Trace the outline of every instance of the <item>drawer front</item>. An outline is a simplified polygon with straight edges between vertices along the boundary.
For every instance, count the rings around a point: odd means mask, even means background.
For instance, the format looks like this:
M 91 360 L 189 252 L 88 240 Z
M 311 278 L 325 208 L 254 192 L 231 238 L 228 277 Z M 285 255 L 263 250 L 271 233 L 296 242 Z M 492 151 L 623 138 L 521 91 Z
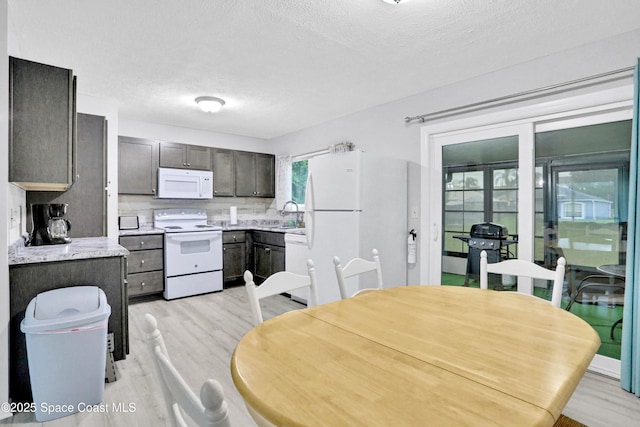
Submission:
M 147 235 L 125 236 L 121 236 L 119 240 L 120 244 L 127 249 L 131 251 L 134 251 L 150 249 L 159 249 L 163 248 L 164 235 L 160 234 L 155 235 Z
M 264 244 L 285 247 L 284 237 L 284 233 L 274 232 L 254 231 L 253 234 L 254 243 L 260 243 Z
M 128 284 L 128 292 L 130 297 L 133 296 L 140 295 L 163 292 L 164 288 L 164 275 L 163 271 L 155 271 L 151 272 L 131 274 L 127 277 Z
M 230 243 L 238 243 L 245 242 L 246 236 L 246 235 L 245 231 L 225 231 L 227 232 L 223 232 L 223 244 Z
M 131 252 L 128 258 L 128 274 L 157 270 L 163 270 L 164 263 L 163 260 L 163 250 L 159 249 L 154 250 L 146 250 Z

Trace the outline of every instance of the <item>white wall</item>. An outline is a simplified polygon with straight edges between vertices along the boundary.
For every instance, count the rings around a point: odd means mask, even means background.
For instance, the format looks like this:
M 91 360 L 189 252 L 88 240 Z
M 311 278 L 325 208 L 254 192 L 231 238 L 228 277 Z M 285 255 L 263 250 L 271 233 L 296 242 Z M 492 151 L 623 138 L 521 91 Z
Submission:
M 19 240 L 25 232 L 27 224 L 26 223 L 26 192 L 19 187 L 13 184 L 9 184 L 7 190 L 7 195 L 8 199 L 7 204 L 7 211 L 8 219 L 7 223 L 8 227 L 8 243 L 11 244 Z
M 0 115 L 0 144 L 1 148 L 0 163 L 0 205 L 4 204 L 5 208 L 0 209 L 0 224 L 5 224 L 0 230 L 0 402 L 8 402 L 8 351 L 9 329 L 9 285 L 8 262 L 9 228 L 10 230 L 9 211 L 10 203 L 8 177 L 8 119 L 7 115 L 8 109 L 8 2 L 0 2 L 0 111 L 5 112 Z M 0 411 L 0 419 L 11 415 Z
M 277 138 L 272 141 L 278 153 L 297 154 L 325 148 L 332 144 L 347 140 L 355 143 L 357 147 L 391 157 L 400 158 L 409 161 L 409 207 L 420 206 L 420 192 L 419 171 L 423 168 L 420 164 L 420 130 L 423 125 L 418 122 L 406 124 L 403 117 L 419 115 L 553 85 L 632 66 L 640 54 L 640 29 L 562 53 L 552 55 L 465 81 L 355 113 L 317 126 Z M 408 268 L 408 284 L 420 282 L 420 265 Z M 408 218 L 408 228 L 415 228 L 419 233 L 429 230 L 419 230 L 419 219 Z M 624 81 L 610 83 L 609 85 L 629 84 L 630 78 Z M 541 100 L 532 99 L 521 104 L 530 104 Z M 575 92 L 584 92 L 594 89 L 584 88 Z M 504 109 L 510 106 L 503 106 L 494 109 Z
M 155 139 L 163 141 L 239 150 L 252 151 L 273 154 L 273 145 L 266 142 L 266 140 L 255 138 L 207 131 L 153 123 L 120 119 L 119 124 L 118 135 L 150 139 Z

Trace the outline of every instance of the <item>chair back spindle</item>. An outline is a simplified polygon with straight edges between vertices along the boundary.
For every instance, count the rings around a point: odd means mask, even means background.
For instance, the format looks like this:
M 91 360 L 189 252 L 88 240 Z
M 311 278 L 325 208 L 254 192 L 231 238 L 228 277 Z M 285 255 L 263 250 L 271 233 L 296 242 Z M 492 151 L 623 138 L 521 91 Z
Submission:
M 487 260 L 487 255 L 486 251 L 482 251 L 480 255 L 480 289 L 488 289 L 488 273 L 508 275 L 553 281 L 551 304 L 556 307 L 560 307 L 561 303 L 566 261 L 564 257 L 558 258 L 556 269 L 552 270 L 547 269 L 529 261 L 518 259 L 511 259 L 489 264 Z
M 378 252 L 376 249 L 372 249 L 372 255 L 373 261 L 368 260 L 361 258 L 354 258 L 349 261 L 343 266 L 339 257 L 335 256 L 333 260 L 341 297 L 343 299 L 370 291 L 383 289 L 383 282 L 381 269 L 381 265 Z M 377 283 L 375 287 L 371 288 L 364 288 L 359 290 L 351 296 L 347 289 L 346 279 L 373 271 L 375 271 Z

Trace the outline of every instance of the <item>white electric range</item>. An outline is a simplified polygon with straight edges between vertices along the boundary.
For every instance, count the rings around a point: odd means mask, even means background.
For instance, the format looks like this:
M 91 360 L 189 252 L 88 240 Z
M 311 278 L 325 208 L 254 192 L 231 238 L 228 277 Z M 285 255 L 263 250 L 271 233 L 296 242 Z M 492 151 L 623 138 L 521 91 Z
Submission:
M 168 300 L 188 296 L 223 290 L 222 258 L 222 227 L 207 225 L 207 215 L 205 210 L 188 208 L 154 210 L 154 227 L 165 230 L 164 264 L 165 270 L 165 281 L 164 298 Z

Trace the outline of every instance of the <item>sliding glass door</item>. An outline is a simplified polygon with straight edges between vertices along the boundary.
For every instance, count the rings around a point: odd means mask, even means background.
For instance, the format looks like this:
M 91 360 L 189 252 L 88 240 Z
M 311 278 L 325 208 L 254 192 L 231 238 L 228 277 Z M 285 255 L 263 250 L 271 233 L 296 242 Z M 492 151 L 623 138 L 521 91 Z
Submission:
M 625 289 L 626 231 L 628 208 L 629 156 L 631 137 L 631 120 L 613 120 L 621 117 L 596 117 L 583 118 L 579 121 L 549 123 L 538 127 L 535 138 L 536 164 L 545 171 L 543 188 L 545 208 L 542 213 L 542 223 L 536 236 L 536 260 L 548 260 L 563 255 L 568 263 L 562 307 L 582 318 L 594 327 L 600 335 L 601 346 L 597 354 L 616 360 L 620 360 L 622 315 Z
M 450 285 L 478 286 L 479 260 L 479 249 L 469 245 L 469 233 L 474 224 L 489 223 L 500 225 L 509 236 L 500 243 L 500 248 L 488 249 L 490 257 L 513 258 L 520 256 L 532 256 L 534 219 L 533 210 L 534 202 L 533 193 L 529 190 L 534 182 L 531 127 L 526 125 L 500 127 L 466 132 L 434 138 L 431 153 L 434 167 L 433 178 L 439 184 L 431 186 L 430 207 L 433 216 L 442 218 L 433 224 L 433 232 L 440 234 L 431 241 L 432 249 L 441 255 L 431 268 L 438 271 L 439 277 L 434 274 L 434 282 Z M 506 283 L 504 289 L 531 292 L 531 282 L 526 280 Z
M 602 344 L 594 363 L 601 372 L 616 375 L 619 371 L 626 238 L 629 153 L 631 138 L 630 107 L 609 111 L 598 111 L 573 115 L 568 113 L 551 118 L 520 120 L 515 124 L 497 125 L 428 135 L 423 160 L 427 166 L 422 194 L 430 202 L 424 206 L 428 213 L 426 248 L 429 254 L 427 261 L 427 282 L 458 286 L 478 286 L 478 251 L 469 246 L 469 234 L 474 224 L 493 223 L 508 229 L 508 241 L 496 252 L 494 260 L 516 257 L 532 261 L 548 268 L 555 268 L 559 256 L 567 260 L 562 307 L 587 321 L 599 332 Z M 513 290 L 551 300 L 549 284 L 528 280 L 511 281 L 503 278 L 493 288 L 501 290 Z

